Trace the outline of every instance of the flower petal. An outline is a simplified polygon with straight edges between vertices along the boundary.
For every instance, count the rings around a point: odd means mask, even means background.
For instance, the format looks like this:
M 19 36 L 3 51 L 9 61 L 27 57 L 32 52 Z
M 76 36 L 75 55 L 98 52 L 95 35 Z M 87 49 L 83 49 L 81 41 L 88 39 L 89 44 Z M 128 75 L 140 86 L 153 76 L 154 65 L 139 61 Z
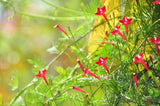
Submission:
M 88 93 L 79 88 L 74 86 L 71 87 L 76 90 L 84 93 L 86 94 Z

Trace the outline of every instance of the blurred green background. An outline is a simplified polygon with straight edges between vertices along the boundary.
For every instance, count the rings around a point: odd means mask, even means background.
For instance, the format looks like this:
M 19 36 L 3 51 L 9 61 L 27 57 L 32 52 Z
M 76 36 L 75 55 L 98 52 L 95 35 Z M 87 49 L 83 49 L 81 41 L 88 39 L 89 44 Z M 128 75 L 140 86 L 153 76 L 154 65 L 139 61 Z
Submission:
M 31 70 L 32 70 L 33 66 L 27 62 L 27 59 L 32 59 L 34 58 L 43 59 L 46 64 L 54 58 L 57 54 L 50 54 L 47 50 L 52 47 L 58 43 L 58 39 L 64 37 L 61 32 L 57 29 L 53 28 L 54 25 L 58 24 L 62 27 L 67 30 L 67 27 L 70 26 L 71 30 L 75 30 L 83 21 L 82 19 L 78 20 L 67 20 L 65 17 L 70 17 L 81 16 L 81 13 L 77 14 L 67 12 L 49 5 L 42 0 L 39 1 L 35 0 L 24 0 L 26 1 L 18 0 L 0 0 L 0 95 L 3 96 L 4 102 L 9 102 L 10 98 L 14 96 L 16 92 L 26 85 L 34 76 Z M 72 9 L 78 11 L 82 11 L 82 4 L 87 5 L 90 0 L 52 0 L 48 1 L 48 2 L 58 6 Z M 61 66 L 65 68 L 72 64 L 64 54 L 56 63 L 54 63 L 50 69 L 52 74 L 58 74 L 54 70 L 54 65 Z M 23 12 L 34 15 L 48 16 L 57 17 L 64 17 L 64 18 L 57 20 L 48 19 L 44 17 L 31 17 L 23 14 Z M 14 83 L 14 87 L 12 86 L 11 81 Z M 73 54 L 73 58 L 77 59 L 76 58 Z M 16 12 L 13 12 L 15 8 Z

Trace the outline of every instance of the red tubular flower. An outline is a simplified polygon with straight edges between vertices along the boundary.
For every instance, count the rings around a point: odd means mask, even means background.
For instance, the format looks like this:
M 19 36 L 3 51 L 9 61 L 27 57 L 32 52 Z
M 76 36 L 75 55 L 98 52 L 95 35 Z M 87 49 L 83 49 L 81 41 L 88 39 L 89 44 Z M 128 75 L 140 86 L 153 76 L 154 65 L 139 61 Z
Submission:
M 155 44 L 158 55 L 159 55 L 159 54 L 158 42 L 160 42 L 160 38 L 158 37 L 154 37 L 153 39 L 149 39 L 151 43 L 154 43 Z
M 121 32 L 119 31 L 120 27 L 121 26 L 116 26 L 114 30 L 114 31 L 111 32 L 112 34 L 113 35 L 117 33 L 118 34 L 125 40 L 126 40 L 127 43 L 127 40 Z
M 88 94 L 88 93 L 77 87 L 73 86 L 72 87 L 72 88 L 78 91 L 83 92 L 83 93 Z
M 86 73 L 87 74 L 88 74 L 100 80 L 99 77 L 98 77 L 94 74 L 88 71 L 88 64 L 84 71 L 84 74 L 81 76 L 84 77 Z
M 134 59 L 133 63 L 141 62 L 141 63 L 149 72 L 149 68 L 148 67 L 143 60 L 143 55 L 142 51 L 139 55 L 134 57 Z
M 84 71 L 84 69 L 80 60 L 78 58 L 77 61 L 81 69 Z
M 133 76 L 137 87 L 138 89 L 138 81 L 137 77 L 135 73 L 133 73 Z
M 105 63 L 106 63 L 108 57 L 102 58 L 104 57 L 99 57 L 99 60 L 95 63 L 98 64 L 100 67 L 102 64 L 108 73 L 110 75 L 109 71 Z
M 149 106 L 151 106 L 150 102 L 147 96 L 146 98 L 148 105 Z
M 67 32 L 58 25 L 60 24 L 58 24 L 53 27 L 57 28 L 63 32 L 64 34 L 68 36 Z
M 41 71 L 39 69 L 39 73 L 36 75 L 34 76 L 40 77 L 38 78 L 42 77 L 46 83 L 48 86 L 48 84 L 47 80 L 45 76 L 46 72 L 46 69 L 45 69 Z
M 106 7 L 104 6 L 101 8 L 97 8 L 97 13 L 96 11 L 95 15 L 102 15 L 105 19 L 107 22 L 107 18 L 105 14 L 106 10 Z
M 128 35 L 128 24 L 132 24 L 131 23 L 132 18 L 128 18 L 124 16 L 122 20 L 119 20 L 119 22 L 121 22 L 124 26 L 125 24 L 125 27 L 127 35 Z
M 152 2 L 152 4 L 159 4 L 160 6 L 160 0 L 159 0 Z

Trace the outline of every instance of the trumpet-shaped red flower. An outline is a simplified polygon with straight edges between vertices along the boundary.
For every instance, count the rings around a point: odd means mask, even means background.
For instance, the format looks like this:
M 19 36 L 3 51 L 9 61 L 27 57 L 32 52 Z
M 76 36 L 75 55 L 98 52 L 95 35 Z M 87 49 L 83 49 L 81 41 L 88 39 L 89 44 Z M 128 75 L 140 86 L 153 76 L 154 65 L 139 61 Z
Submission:
M 137 87 L 138 89 L 138 81 L 137 77 L 135 73 L 133 73 L 133 76 Z
M 149 72 L 149 68 L 148 67 L 143 60 L 143 55 L 142 51 L 139 55 L 134 57 L 134 59 L 133 63 L 141 62 L 141 63 Z
M 159 4 L 160 6 L 160 0 L 159 0 L 152 2 L 152 4 Z
M 88 94 L 88 93 L 77 87 L 73 86 L 72 87 L 72 88 L 78 91 L 83 92 L 83 93 Z
M 78 58 L 77 61 L 81 69 L 84 71 L 84 69 L 80 60 Z
M 149 106 L 151 106 L 150 102 L 147 96 L 146 98 L 148 105 Z
M 128 18 L 124 16 L 122 20 L 119 20 L 119 22 L 121 22 L 124 26 L 125 24 L 125 27 L 127 35 L 128 35 L 128 24 L 132 24 L 131 23 L 132 18 Z
M 66 35 L 68 36 L 67 32 L 58 25 L 60 24 L 58 24 L 53 27 L 57 28 Z
M 127 41 L 127 40 L 121 32 L 119 31 L 120 27 L 121 26 L 116 26 L 114 30 L 114 31 L 111 32 L 112 34 L 113 35 L 117 33 L 118 34 L 125 40 Z
M 151 43 L 154 43 L 155 44 L 158 55 L 159 55 L 159 54 L 158 42 L 160 42 L 160 38 L 158 37 L 154 37 L 153 39 L 149 39 Z
M 104 57 L 99 57 L 99 60 L 95 63 L 99 65 L 99 66 L 103 65 L 104 69 L 105 68 L 109 75 L 110 75 L 110 73 L 105 63 L 106 63 L 108 57 L 102 58 Z
M 46 83 L 48 86 L 48 84 L 47 80 L 45 76 L 46 72 L 46 69 L 45 69 L 41 71 L 39 69 L 39 73 L 36 75 L 34 76 L 40 77 L 38 78 L 42 77 Z
M 95 15 L 102 15 L 105 19 L 107 22 L 107 18 L 105 14 L 106 10 L 106 7 L 104 6 L 101 8 L 97 8 L 97 13 L 96 11 Z
M 84 74 L 81 76 L 84 77 L 86 73 L 87 74 L 88 74 L 100 80 L 99 77 L 98 77 L 94 74 L 88 71 L 88 64 L 84 71 Z

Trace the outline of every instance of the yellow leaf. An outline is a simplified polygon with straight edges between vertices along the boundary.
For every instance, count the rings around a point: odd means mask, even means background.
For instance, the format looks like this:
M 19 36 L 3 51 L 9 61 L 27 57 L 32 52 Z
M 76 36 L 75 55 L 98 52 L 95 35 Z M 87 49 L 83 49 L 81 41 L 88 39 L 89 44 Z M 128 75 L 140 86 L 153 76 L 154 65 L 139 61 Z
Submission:
M 118 20 L 119 22 L 118 17 L 122 16 L 121 15 L 121 10 L 120 1 L 122 0 L 103 0 L 101 1 L 102 6 L 105 5 L 106 9 L 106 13 L 105 13 L 108 19 L 108 21 L 110 24 L 110 26 L 109 25 L 107 22 L 104 21 L 106 21 L 103 16 L 99 16 L 96 20 L 95 19 L 94 26 L 97 26 L 98 25 L 91 34 L 89 40 L 89 45 L 88 50 L 89 54 L 93 53 L 99 46 L 102 42 L 102 38 L 105 37 L 106 33 L 110 33 L 112 29 L 110 28 L 111 25 L 113 28 L 116 24 L 117 26 Z M 99 25 L 100 24 L 102 25 Z

